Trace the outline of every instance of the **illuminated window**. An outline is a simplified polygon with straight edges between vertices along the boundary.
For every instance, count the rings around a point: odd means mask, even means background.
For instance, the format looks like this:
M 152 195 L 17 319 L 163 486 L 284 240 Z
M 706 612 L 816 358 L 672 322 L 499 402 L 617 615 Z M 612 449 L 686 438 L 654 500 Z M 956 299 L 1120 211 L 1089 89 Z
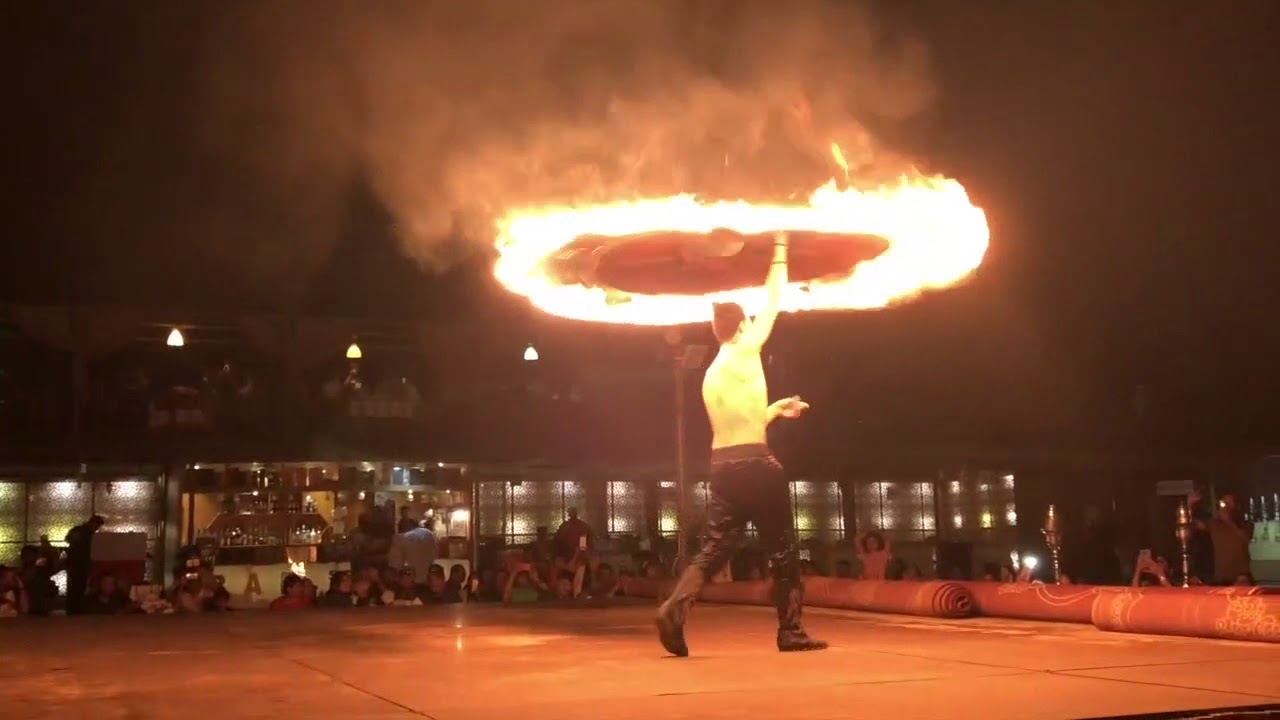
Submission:
M 72 480 L 60 480 L 51 482 L 29 485 L 27 542 L 37 542 L 41 535 L 47 535 L 50 541 L 62 542 L 73 527 L 86 521 L 93 513 L 93 484 Z
M 508 544 L 526 544 L 536 539 L 540 527 L 548 533 L 552 534 L 567 517 L 567 508 L 577 507 L 582 518 L 588 515 L 583 505 L 585 494 L 582 484 L 575 481 L 538 481 L 518 482 L 498 481 L 481 481 L 481 487 L 479 527 L 483 536 L 502 536 Z
M 793 520 L 798 541 L 813 538 L 829 541 L 837 540 L 844 537 L 844 515 L 842 510 L 843 498 L 839 483 L 830 481 L 816 481 L 800 480 L 791 483 L 791 495 Z
M 642 530 L 644 521 L 644 498 L 638 483 L 629 481 L 609 481 L 606 486 L 608 510 L 607 529 L 608 534 L 638 534 Z
M 675 482 L 664 481 L 659 484 L 659 532 L 664 537 L 676 537 L 679 529 L 679 491 Z M 706 482 L 697 481 L 692 483 L 692 495 L 689 508 L 691 516 L 690 521 L 697 528 L 705 520 L 709 497 L 709 488 Z
M 1017 516 L 1014 498 L 1015 479 L 1012 474 L 983 470 L 961 469 L 946 481 L 950 490 L 940 498 L 939 509 L 943 517 L 950 517 L 952 521 L 947 529 L 947 536 L 959 539 L 972 539 L 985 536 L 991 531 L 1001 532 L 1003 528 L 1016 527 Z
M 932 482 L 875 482 L 858 486 L 855 497 L 855 511 L 859 532 L 875 529 L 890 530 L 895 537 L 915 541 L 923 541 L 935 533 L 937 518 L 934 505 L 934 486 Z

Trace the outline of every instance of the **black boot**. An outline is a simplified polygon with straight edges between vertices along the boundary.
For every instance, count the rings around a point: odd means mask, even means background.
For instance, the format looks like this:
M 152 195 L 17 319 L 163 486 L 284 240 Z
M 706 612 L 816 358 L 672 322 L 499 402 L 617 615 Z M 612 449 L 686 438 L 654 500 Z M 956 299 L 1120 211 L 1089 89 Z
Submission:
M 778 651 L 785 652 L 820 650 L 828 648 L 828 643 L 811 638 L 804 630 L 802 624 L 803 600 L 803 585 L 798 572 L 798 565 L 793 558 L 775 558 L 773 594 L 779 622 L 777 637 Z
M 663 647 L 671 654 L 680 657 L 686 657 L 689 653 L 683 630 L 689 610 L 705 581 L 705 573 L 699 565 L 694 564 L 685 569 L 666 601 L 660 606 L 655 622 L 658 629 L 659 639 Z

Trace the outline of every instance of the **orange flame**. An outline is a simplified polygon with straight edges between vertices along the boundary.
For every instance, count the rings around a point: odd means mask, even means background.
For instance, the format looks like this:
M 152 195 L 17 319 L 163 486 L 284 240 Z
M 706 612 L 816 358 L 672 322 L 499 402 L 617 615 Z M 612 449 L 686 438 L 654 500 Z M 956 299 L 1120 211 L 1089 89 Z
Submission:
M 654 232 L 705 234 L 721 228 L 749 235 L 802 230 L 831 234 L 866 234 L 882 236 L 890 245 L 882 255 L 858 265 L 847 277 L 790 284 L 783 292 L 782 308 L 787 312 L 828 309 L 874 309 L 913 297 L 924 291 L 946 287 L 965 279 L 980 265 L 989 244 L 989 231 L 983 211 L 972 204 L 960 183 L 941 177 L 902 177 L 897 185 L 866 192 L 838 188 L 834 179 L 813 192 L 806 204 L 782 205 L 735 202 L 704 203 L 689 195 L 578 207 L 536 207 L 512 211 L 498 221 L 496 277 L 508 290 L 527 297 L 535 307 L 551 314 L 579 320 L 658 326 L 710 321 L 713 302 L 738 302 L 750 315 L 759 311 L 767 297 L 762 287 L 731 290 L 702 296 L 625 294 L 603 288 L 559 284 L 546 273 L 542 262 L 582 235 L 619 238 Z M 843 154 L 835 154 L 836 162 L 843 166 Z

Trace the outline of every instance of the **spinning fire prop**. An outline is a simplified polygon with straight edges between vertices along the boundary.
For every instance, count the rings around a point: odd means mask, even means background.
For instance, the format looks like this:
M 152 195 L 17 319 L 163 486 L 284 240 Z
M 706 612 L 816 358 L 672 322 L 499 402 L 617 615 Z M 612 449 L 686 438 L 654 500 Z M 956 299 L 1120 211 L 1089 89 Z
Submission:
M 690 195 L 589 206 L 528 208 L 510 212 L 498 222 L 496 277 L 511 291 L 528 297 L 535 307 L 552 314 L 579 320 L 658 326 L 709 321 L 713 302 L 737 302 L 753 315 L 766 300 L 763 286 L 773 234 L 785 232 L 791 237 L 791 281 L 782 298 L 783 311 L 877 308 L 962 281 L 978 267 L 988 246 L 989 232 L 984 213 L 970 202 L 961 184 L 945 178 L 902 178 L 897 185 L 868 192 L 839 188 L 834 179 L 812 193 L 807 202 L 789 205 L 730 202 L 705 203 Z

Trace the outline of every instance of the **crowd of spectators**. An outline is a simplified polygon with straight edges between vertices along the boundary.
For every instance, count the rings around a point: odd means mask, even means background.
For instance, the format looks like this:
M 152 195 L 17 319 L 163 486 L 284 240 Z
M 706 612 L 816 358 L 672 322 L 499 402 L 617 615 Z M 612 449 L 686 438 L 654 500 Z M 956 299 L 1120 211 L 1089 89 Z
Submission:
M 507 549 L 474 568 L 438 557 L 435 537 L 429 522 L 419 521 L 389 505 L 362 517 L 351 568 L 330 572 L 323 590 L 304 574 L 283 575 L 278 596 L 267 604 L 272 611 L 322 608 L 401 607 L 474 602 L 511 605 L 551 602 L 570 603 L 623 597 L 633 564 L 644 577 L 665 578 L 668 565 L 653 554 L 616 567 L 598 554 L 592 530 L 573 508 L 554 534 L 542 535 L 526 546 Z M 229 611 L 235 603 L 221 576 L 191 556 L 174 573 L 176 580 L 169 589 L 137 583 L 109 572 L 93 572 L 89 554 L 94 534 L 104 522 L 96 515 L 68 532 L 65 551 L 54 546 L 47 537 L 22 549 L 18 567 L 0 566 L 0 618 L 50 615 L 63 608 L 67 614 L 113 615 L 131 613 L 197 613 Z M 1249 571 L 1249 541 L 1253 527 L 1241 517 L 1233 495 L 1224 495 L 1213 512 L 1207 511 L 1200 496 L 1191 496 L 1190 584 L 1254 584 Z M 1181 564 L 1146 548 L 1129 561 L 1111 540 L 1104 523 L 1086 521 L 1063 555 L 1061 582 L 1094 584 L 1181 585 Z M 852 542 L 852 559 L 836 559 L 833 565 L 834 576 L 875 580 L 907 580 L 921 577 L 918 567 L 896 555 L 887 534 L 877 529 L 859 534 Z M 1038 578 L 1034 565 L 1019 564 L 1015 554 L 1009 563 L 984 563 L 978 578 L 996 582 L 1032 582 Z M 768 577 L 763 557 L 746 552 L 735 563 L 734 579 L 750 580 Z M 805 558 L 800 565 L 805 576 L 822 574 L 815 563 Z M 54 579 L 59 572 L 66 572 L 66 597 L 61 597 Z M 1048 568 L 1040 568 L 1039 579 L 1045 579 Z

